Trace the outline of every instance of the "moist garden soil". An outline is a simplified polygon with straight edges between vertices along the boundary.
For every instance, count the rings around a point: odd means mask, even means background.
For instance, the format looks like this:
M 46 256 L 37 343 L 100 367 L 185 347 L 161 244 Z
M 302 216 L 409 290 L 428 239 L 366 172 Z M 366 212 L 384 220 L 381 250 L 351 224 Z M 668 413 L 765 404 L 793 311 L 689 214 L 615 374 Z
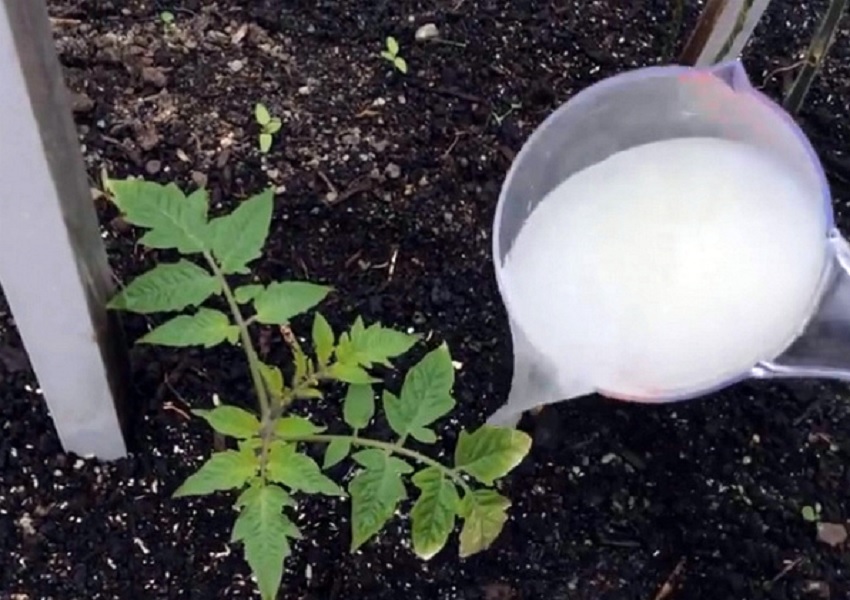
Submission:
M 360 313 L 367 320 L 426 333 L 429 346 L 446 339 L 458 364 L 455 415 L 443 423 L 433 455 L 448 458 L 460 427 L 478 427 L 505 399 L 512 369 L 509 331 L 493 275 L 489 236 L 499 188 L 514 155 L 537 124 L 570 95 L 610 74 L 671 59 L 700 8 L 685 2 L 679 28 L 675 2 L 640 0 L 189 0 L 158 4 L 149 0 L 50 0 L 49 7 L 92 188 L 97 189 L 103 168 L 113 177 L 137 175 L 185 187 L 208 186 L 217 214 L 271 184 L 277 188 L 272 234 L 256 275 L 262 279 L 306 278 L 338 289 L 322 310 L 338 330 Z M 816 525 L 801 518 L 802 507 L 819 505 L 821 521 L 844 526 L 850 518 L 850 395 L 845 385 L 811 382 L 747 383 L 691 403 L 644 407 L 593 397 L 558 405 L 540 423 L 522 422 L 537 442 L 530 456 L 501 486 L 514 503 L 504 532 L 490 551 L 459 561 L 454 537 L 444 552 L 425 564 L 409 551 L 409 522 L 401 516 L 358 552 L 349 554 L 349 506 L 344 500 L 302 498 L 296 520 L 305 535 L 288 561 L 281 599 L 683 600 L 850 599 L 850 559 L 846 545 L 820 542 Z M 232 497 L 172 500 L 169 495 L 215 448 L 209 429 L 185 414 L 190 408 L 211 407 L 214 398 L 247 406 L 252 396 L 244 363 L 236 350 L 187 351 L 137 347 L 132 350 L 132 455 L 110 464 L 63 453 L 6 306 L 0 303 L 0 599 L 232 599 L 256 597 L 240 548 L 229 547 Z M 850 106 L 850 20 L 845 19 L 834 49 L 799 118 L 829 170 L 839 225 L 850 232 Z M 781 94 L 826 2 L 774 1 L 744 59 L 754 82 L 776 98 Z M 138 235 L 93 191 L 116 280 L 123 283 L 163 258 L 136 245 Z M 252 107 L 259 100 L 284 122 L 270 154 L 259 154 Z M 338 393 L 297 410 L 331 426 L 340 419 Z M 397 36 L 411 72 L 405 77 L 378 56 L 387 35 Z M 285 344 L 274 330 L 259 339 L 266 360 L 283 360 Z M 436 23 L 442 42 L 414 42 L 417 27 Z M 159 319 L 126 318 L 130 342 Z M 333 475 L 347 481 L 351 468 L 340 465 Z M 158 18 L 165 9 L 176 17 L 170 26 Z M 380 418 L 370 433 L 388 435 Z

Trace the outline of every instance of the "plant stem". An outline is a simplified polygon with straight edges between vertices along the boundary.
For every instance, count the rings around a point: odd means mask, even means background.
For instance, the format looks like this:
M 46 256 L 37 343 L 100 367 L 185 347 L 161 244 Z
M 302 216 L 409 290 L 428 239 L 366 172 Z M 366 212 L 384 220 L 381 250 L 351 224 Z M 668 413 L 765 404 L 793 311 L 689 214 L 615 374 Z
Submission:
M 254 346 L 247 323 L 243 316 L 230 286 L 221 269 L 209 251 L 204 251 L 203 255 L 214 274 L 221 283 L 223 294 L 239 331 L 256 395 L 260 406 L 262 425 L 261 429 L 263 442 L 260 461 L 261 469 L 261 477 L 265 482 L 266 463 L 273 430 L 272 408 L 266 386 L 260 371 L 260 361 Z
M 249 366 L 253 383 L 258 399 L 263 417 L 267 416 L 271 410 L 267 389 L 261 375 L 259 366 L 260 362 L 252 341 L 246 320 L 242 315 L 232 290 L 226 278 L 217 263 L 209 252 L 205 251 L 204 256 L 216 277 L 221 281 L 224 296 L 228 304 L 233 317 L 239 330 L 241 339 Z
M 436 468 L 442 472 L 456 483 L 467 493 L 471 492 L 470 486 L 461 476 L 459 472 L 444 465 L 438 461 L 416 451 L 394 443 L 348 435 L 315 434 L 306 436 L 277 436 L 279 440 L 290 442 L 309 442 L 328 443 L 338 440 L 344 440 L 361 447 L 370 447 L 405 456 L 425 465 Z

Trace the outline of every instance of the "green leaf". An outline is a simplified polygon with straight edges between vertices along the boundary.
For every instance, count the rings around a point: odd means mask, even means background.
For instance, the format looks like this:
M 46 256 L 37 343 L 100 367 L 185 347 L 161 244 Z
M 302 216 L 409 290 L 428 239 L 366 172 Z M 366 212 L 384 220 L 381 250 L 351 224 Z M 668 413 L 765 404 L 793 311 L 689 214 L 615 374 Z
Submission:
M 454 527 L 456 514 L 459 508 L 460 500 L 455 484 L 444 476 L 443 472 L 436 467 L 428 467 L 415 474 L 411 479 L 421 492 L 411 511 L 413 548 L 416 554 L 424 560 L 428 560 L 438 553 L 445 545 Z
M 309 358 L 303 351 L 300 346 L 296 344 L 292 349 L 295 366 L 294 377 L 294 381 L 299 382 L 303 382 L 314 370 L 312 366 L 312 362 Z
M 397 56 L 393 60 L 395 68 L 403 74 L 407 74 L 408 68 L 406 61 L 403 57 Z
M 455 466 L 487 485 L 491 485 L 495 480 L 507 474 L 522 461 L 531 448 L 532 440 L 527 434 L 512 428 L 501 428 L 484 425 L 472 433 L 461 431 L 455 450 Z
M 327 445 L 324 457 L 323 465 L 323 469 L 327 469 L 337 464 L 347 457 L 351 450 L 352 446 L 350 441 L 342 438 L 338 438 L 333 440 Z
M 374 393 L 372 386 L 367 384 L 350 384 L 344 401 L 343 412 L 345 422 L 355 430 L 365 428 L 374 415 L 375 410 Z
M 292 318 L 309 310 L 318 304 L 332 291 L 331 287 L 300 281 L 272 283 L 253 300 L 256 313 L 256 319 L 259 323 L 282 325 L 287 324 Z
M 265 286 L 258 284 L 248 284 L 235 289 L 233 294 L 238 304 L 243 304 L 248 303 L 258 296 L 265 288 Z
M 201 307 L 195 314 L 177 316 L 159 326 L 138 340 L 139 344 L 154 344 L 175 347 L 183 347 L 199 345 L 209 348 L 227 340 L 231 340 L 238 335 L 238 328 L 230 323 L 226 315 L 220 311 Z
M 808 522 L 814 522 L 818 520 L 818 518 L 815 510 L 812 506 L 806 505 L 801 508 L 801 514 L 803 519 Z
M 301 533 L 288 517 L 282 512 L 284 507 L 288 505 L 288 496 L 284 490 L 274 485 L 257 486 L 255 493 L 243 496 L 240 513 L 232 529 L 231 542 L 243 542 L 245 558 L 254 574 L 263 599 L 276 599 L 280 587 L 283 571 L 283 562 L 291 553 L 289 539 L 301 539 Z
M 202 418 L 215 430 L 221 434 L 239 439 L 245 439 L 250 438 L 258 434 L 260 427 L 260 423 L 257 417 L 249 412 L 239 407 L 231 405 L 222 405 L 210 410 L 204 409 L 193 409 L 192 413 Z
M 509 500 L 491 489 L 477 489 L 467 494 L 463 499 L 459 508 L 459 514 L 465 520 L 459 538 L 460 544 L 459 553 L 460 557 L 464 558 L 486 549 L 497 539 L 507 519 L 507 510 L 511 505 Z
M 329 323 L 321 313 L 315 312 L 312 331 L 313 342 L 318 364 L 323 367 L 327 365 L 333 353 L 335 341 L 334 333 Z
M 275 433 L 280 436 L 287 437 L 299 437 L 315 435 L 325 431 L 327 427 L 316 425 L 304 417 L 294 416 L 289 416 L 279 419 L 275 425 Z
M 205 194 L 195 193 L 188 197 L 173 183 L 165 185 L 141 180 L 126 179 L 128 180 L 109 180 L 107 186 L 113 201 L 130 224 L 151 229 L 141 238 L 140 243 L 152 248 L 166 249 L 175 248 L 184 255 L 205 250 L 204 233 L 207 223 L 207 215 L 208 205 Z
M 277 133 L 281 130 L 282 126 L 282 121 L 276 117 L 271 119 L 265 128 L 265 132 L 271 135 L 273 135 Z
M 217 491 L 222 491 L 243 487 L 259 470 L 259 461 L 257 457 L 246 451 L 227 450 L 222 452 L 214 453 L 197 472 L 189 476 L 175 492 L 173 497 L 180 497 L 198 495 L 207 495 Z
M 267 133 L 261 133 L 259 136 L 259 148 L 261 153 L 266 154 L 270 150 L 273 140 L 272 136 Z
M 447 346 L 444 344 L 428 354 L 418 363 L 408 371 L 399 398 L 386 390 L 383 395 L 384 407 L 389 424 L 395 432 L 404 437 L 429 425 L 449 412 L 455 405 L 455 401 L 451 394 L 451 390 L 454 383 L 454 370 Z
M 256 121 L 259 125 L 264 126 L 268 124 L 271 120 L 271 116 L 267 108 L 261 103 L 257 103 L 255 106 L 255 117 Z
M 348 364 L 354 364 L 369 368 L 376 363 L 391 367 L 389 359 L 405 353 L 419 340 L 421 336 L 408 334 L 388 328 L 384 328 L 380 323 L 375 323 L 366 328 L 363 324 L 362 319 L 358 317 L 348 334 L 340 337 L 337 352 L 338 361 Z
M 389 53 L 394 56 L 398 54 L 400 48 L 397 39 L 391 36 L 386 38 L 386 48 Z
M 432 430 L 428 428 L 422 427 L 419 427 L 411 429 L 410 434 L 413 438 L 423 443 L 428 444 L 432 444 L 436 442 L 437 438 L 436 433 Z
M 262 248 L 268 235 L 272 216 L 274 200 L 274 191 L 270 188 L 243 202 L 228 215 L 214 219 L 209 222 L 207 234 L 208 243 L 224 274 L 240 273 L 244 274 L 249 272 L 247 264 L 261 256 Z
M 360 367 L 342 363 L 334 363 L 327 371 L 328 376 L 342 382 L 352 384 L 368 384 L 378 382 L 379 380 L 369 375 L 369 373 Z
M 382 57 L 390 62 L 394 62 L 395 58 L 393 54 L 386 50 L 385 50 L 380 53 L 381 58 Z
M 399 502 L 406 498 L 406 490 L 400 475 L 408 474 L 413 471 L 412 467 L 402 460 L 376 449 L 368 449 L 353 454 L 354 460 L 364 467 L 349 483 L 348 490 L 351 497 L 351 521 L 352 529 L 351 552 L 355 550 L 380 531 L 385 524 L 393 515 Z
M 317 463 L 311 458 L 297 451 L 292 444 L 274 443 L 271 448 L 267 466 L 267 473 L 269 478 L 292 489 L 312 494 L 318 493 L 333 496 L 344 496 L 345 492 L 333 481 L 323 474 Z
M 260 362 L 259 367 L 260 373 L 272 397 L 276 399 L 280 399 L 284 392 L 284 380 L 283 375 L 278 367 Z
M 180 311 L 189 306 L 198 306 L 212 295 L 221 292 L 221 283 L 205 269 L 185 259 L 182 259 L 175 263 L 162 263 L 132 281 L 106 304 L 108 308 L 144 314 L 172 311 Z

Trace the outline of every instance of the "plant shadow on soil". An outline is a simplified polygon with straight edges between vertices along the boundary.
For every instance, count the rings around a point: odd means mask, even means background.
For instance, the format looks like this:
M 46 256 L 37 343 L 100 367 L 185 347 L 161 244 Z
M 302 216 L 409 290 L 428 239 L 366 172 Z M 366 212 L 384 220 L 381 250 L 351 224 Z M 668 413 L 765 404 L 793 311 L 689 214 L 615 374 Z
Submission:
M 449 2 L 324 0 L 250 1 L 50 0 L 50 9 L 91 182 L 106 168 L 111 176 L 140 175 L 189 188 L 205 183 L 219 212 L 272 182 L 278 189 L 271 241 L 256 270 L 261 279 L 307 278 L 339 289 L 323 310 L 337 330 L 357 315 L 447 340 L 460 368 L 456 384 L 457 414 L 443 423 L 435 453 L 447 457 L 460 427 L 477 427 L 506 395 L 511 373 L 509 333 L 492 272 L 489 229 L 502 179 L 515 153 L 536 125 L 571 94 L 609 74 L 662 61 L 674 28 L 668 2 L 454 0 Z M 744 384 L 699 401 L 658 407 L 633 406 L 591 397 L 557 406 L 558 435 L 540 438 L 526 462 L 503 485 L 514 505 L 505 531 L 491 550 L 461 562 L 454 539 L 436 559 L 422 564 L 409 550 L 407 520 L 398 518 L 360 552 L 348 554 L 348 505 L 340 500 L 303 499 L 296 522 L 306 535 L 288 563 L 281 598 L 639 600 L 847 598 L 850 593 L 848 551 L 817 542 L 814 525 L 800 519 L 801 506 L 821 503 L 823 520 L 843 524 L 850 516 L 850 413 L 846 386 L 813 382 Z M 110 465 L 62 453 L 4 303 L 0 306 L 0 598 L 253 598 L 253 586 L 239 548 L 228 548 L 232 499 L 170 500 L 170 494 L 212 449 L 212 436 L 202 424 L 183 415 L 191 407 L 209 407 L 215 393 L 228 403 L 247 404 L 251 390 L 241 356 L 233 349 L 210 352 L 133 348 L 134 453 Z M 850 141 L 850 24 L 846 17 L 834 49 L 799 118 L 828 168 L 840 227 L 849 231 L 850 163 L 843 152 Z M 806 43 L 826 2 L 774 1 L 745 57 L 749 73 L 775 98 L 787 82 L 783 71 Z M 110 260 L 120 282 L 150 268 L 156 260 L 103 200 L 96 200 Z M 284 120 L 270 154 L 259 155 L 252 106 L 259 100 Z M 377 56 L 387 35 L 398 37 L 412 74 L 402 77 Z M 328 424 L 340 418 L 333 398 L 298 410 Z M 433 21 L 449 43 L 414 44 L 413 31 Z M 269 361 L 283 358 L 283 341 L 269 334 L 259 342 Z M 128 333 L 134 340 L 150 326 L 146 319 L 128 318 Z M 683 31 L 692 26 L 698 6 L 685 2 Z M 157 17 L 166 8 L 177 17 L 170 27 Z M 388 433 L 381 421 L 373 427 L 376 437 Z M 657 596 L 668 579 L 672 593 Z

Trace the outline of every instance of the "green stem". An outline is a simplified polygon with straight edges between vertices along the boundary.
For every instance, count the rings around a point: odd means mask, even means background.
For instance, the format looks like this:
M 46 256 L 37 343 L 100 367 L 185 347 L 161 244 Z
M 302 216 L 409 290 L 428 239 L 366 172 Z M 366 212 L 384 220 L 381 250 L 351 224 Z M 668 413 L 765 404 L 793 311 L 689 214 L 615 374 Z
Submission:
M 239 331 L 256 395 L 260 406 L 262 425 L 261 430 L 263 439 L 260 461 L 262 479 L 265 481 L 267 459 L 271 441 L 273 436 L 273 421 L 272 414 L 273 408 L 270 402 L 268 392 L 260 371 L 260 361 L 254 346 L 248 327 L 248 323 L 244 318 L 230 286 L 225 276 L 209 251 L 204 251 L 204 256 L 214 275 L 221 283 L 223 293 Z
M 221 282 L 223 293 L 240 333 L 240 338 L 242 342 L 248 363 L 253 383 L 258 398 L 263 418 L 267 417 L 271 411 L 268 393 L 260 372 L 260 361 L 253 344 L 247 323 L 242 314 L 227 280 L 217 263 L 209 252 L 205 251 L 204 256 L 214 274 Z
M 279 440 L 290 442 L 307 442 L 328 443 L 338 440 L 348 441 L 352 444 L 363 447 L 370 447 L 405 456 L 425 465 L 436 468 L 451 479 L 463 489 L 465 493 L 471 493 L 471 488 L 461 476 L 459 472 L 444 465 L 438 461 L 416 451 L 397 444 L 356 436 L 324 434 L 315 434 L 306 436 L 277 436 Z

